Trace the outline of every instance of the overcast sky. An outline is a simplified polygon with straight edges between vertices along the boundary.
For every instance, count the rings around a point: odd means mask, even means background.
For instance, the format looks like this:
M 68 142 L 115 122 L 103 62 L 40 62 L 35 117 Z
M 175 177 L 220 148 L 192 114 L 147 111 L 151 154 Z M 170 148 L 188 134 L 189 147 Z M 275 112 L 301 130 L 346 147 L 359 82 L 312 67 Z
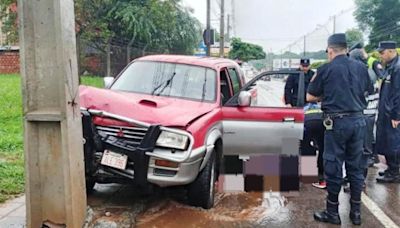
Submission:
M 234 15 L 233 31 L 235 35 L 243 40 L 261 45 L 266 52 L 278 52 L 290 49 L 295 52 L 300 52 L 304 47 L 303 36 L 307 34 L 306 43 L 306 50 L 311 51 L 325 49 L 326 39 L 329 34 L 333 32 L 333 21 L 331 16 L 336 15 L 336 32 L 345 32 L 347 29 L 357 27 L 356 23 L 353 16 L 354 6 L 353 0 L 225 0 L 226 12 L 228 14 Z M 184 5 L 193 8 L 195 17 L 204 25 L 206 24 L 206 4 L 207 0 L 183 0 Z M 211 0 L 212 4 L 211 16 L 212 20 L 212 26 L 219 30 L 219 20 L 220 10 L 218 5 L 221 0 Z M 232 2 L 234 2 L 234 6 L 232 11 Z

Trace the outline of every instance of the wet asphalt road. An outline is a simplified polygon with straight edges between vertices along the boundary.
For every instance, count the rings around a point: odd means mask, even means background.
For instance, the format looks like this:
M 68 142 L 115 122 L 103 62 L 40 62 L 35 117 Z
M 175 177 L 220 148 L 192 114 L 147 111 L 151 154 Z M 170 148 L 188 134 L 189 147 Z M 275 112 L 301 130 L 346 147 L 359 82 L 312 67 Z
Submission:
M 88 199 L 88 203 L 94 209 L 93 227 L 101 227 L 100 224 L 107 224 L 103 227 L 205 227 L 209 228 L 214 227 L 339 227 L 315 222 L 312 216 L 314 211 L 324 208 L 326 194 L 325 190 L 315 189 L 309 184 L 302 184 L 300 192 L 282 193 L 218 193 L 215 207 L 209 211 L 184 205 L 184 199 L 179 196 L 183 194 L 181 190 L 171 190 L 167 192 L 161 192 L 150 195 L 139 195 L 132 186 L 110 185 L 96 185 L 96 191 Z M 377 184 L 375 180 L 378 168 L 370 168 L 365 193 L 395 225 L 400 226 L 400 184 Z M 340 213 L 342 221 L 342 227 L 353 227 L 348 217 L 349 209 L 349 194 L 342 192 L 340 196 Z M 374 215 L 371 208 L 363 204 L 362 209 L 363 227 L 384 227 L 381 222 Z

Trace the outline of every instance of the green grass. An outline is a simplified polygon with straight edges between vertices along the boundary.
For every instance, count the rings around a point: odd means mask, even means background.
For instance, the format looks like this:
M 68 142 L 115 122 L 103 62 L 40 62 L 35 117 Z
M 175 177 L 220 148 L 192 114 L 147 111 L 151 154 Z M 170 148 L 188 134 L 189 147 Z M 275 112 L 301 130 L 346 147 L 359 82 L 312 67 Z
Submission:
M 94 76 L 83 76 L 85 77 L 81 77 L 81 84 L 91 86 L 100 88 L 104 88 L 104 82 L 102 77 Z
M 23 141 L 23 135 L 22 128 L 23 124 L 22 117 L 22 103 L 20 79 L 19 75 L 13 74 L 15 75 L 0 75 L 0 203 L 24 191 L 24 164 Z M 103 87 L 103 81 L 101 77 L 88 76 L 90 77 L 82 77 L 82 84 L 99 87 Z
M 20 84 L 20 77 L 17 75 L 0 75 L 0 153 L 0 203 L 11 196 L 23 192 L 24 188 L 24 175 L 23 152 L 22 119 L 22 102 Z

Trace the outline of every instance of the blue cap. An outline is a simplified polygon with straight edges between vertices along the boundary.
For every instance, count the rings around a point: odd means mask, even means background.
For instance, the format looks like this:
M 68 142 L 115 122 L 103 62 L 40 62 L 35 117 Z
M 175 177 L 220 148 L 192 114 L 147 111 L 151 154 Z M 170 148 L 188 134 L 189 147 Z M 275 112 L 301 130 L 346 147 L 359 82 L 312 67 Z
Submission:
M 394 41 L 382 41 L 378 43 L 380 44 L 379 45 L 377 49 L 375 49 L 379 52 L 380 52 L 387 49 L 396 49 L 397 43 Z
M 301 58 L 300 63 L 300 65 L 305 66 L 309 66 L 310 64 L 310 59 L 308 58 Z
M 345 33 L 338 33 L 331 35 L 328 39 L 328 47 L 342 47 L 346 48 L 347 46 L 347 42 Z

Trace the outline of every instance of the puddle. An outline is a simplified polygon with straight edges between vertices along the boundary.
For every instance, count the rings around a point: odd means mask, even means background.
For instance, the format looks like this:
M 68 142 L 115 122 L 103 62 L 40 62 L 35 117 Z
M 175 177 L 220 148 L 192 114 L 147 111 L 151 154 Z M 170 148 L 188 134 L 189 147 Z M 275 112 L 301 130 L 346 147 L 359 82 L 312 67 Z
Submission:
M 207 210 L 200 208 L 196 208 L 184 205 L 170 200 L 166 200 L 149 208 L 144 212 L 138 215 L 136 219 L 136 226 L 140 228 L 155 227 L 233 227 L 251 227 L 259 223 L 267 217 L 277 212 L 286 205 L 286 199 L 278 193 L 268 193 L 242 192 L 240 193 L 218 193 L 214 208 Z

